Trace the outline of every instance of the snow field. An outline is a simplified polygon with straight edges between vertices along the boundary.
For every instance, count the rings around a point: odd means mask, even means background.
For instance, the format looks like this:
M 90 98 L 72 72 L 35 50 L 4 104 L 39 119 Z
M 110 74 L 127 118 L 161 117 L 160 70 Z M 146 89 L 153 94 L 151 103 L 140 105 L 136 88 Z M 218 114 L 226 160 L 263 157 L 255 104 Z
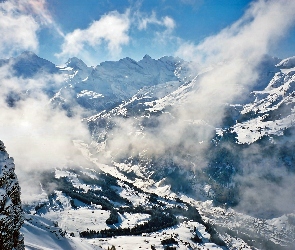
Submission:
M 94 245 L 98 245 L 106 249 L 114 245 L 116 249 L 125 250 L 136 250 L 151 249 L 152 244 L 156 249 L 164 249 L 164 247 L 161 243 L 162 240 L 171 238 L 172 236 L 178 243 L 173 245 L 178 249 L 183 250 L 187 250 L 189 246 L 193 249 L 216 250 L 221 250 L 222 248 L 214 244 L 209 242 L 210 235 L 205 232 L 205 228 L 201 225 L 196 222 L 184 222 L 178 226 L 170 228 L 156 232 L 148 234 L 144 234 L 141 236 L 120 236 L 111 238 L 97 239 L 89 239 L 88 242 L 90 242 Z M 204 243 L 200 244 L 193 243 L 190 238 L 194 237 L 192 233 L 194 229 L 195 227 L 202 235 Z
M 54 226 L 52 221 L 48 220 L 47 219 L 37 215 L 26 215 L 26 219 L 24 224 L 21 229 L 21 233 L 24 234 L 25 246 L 25 250 L 103 250 L 100 247 L 91 245 L 85 241 L 79 238 L 75 238 L 67 236 L 62 237 L 61 232 L 63 231 L 59 228 Z

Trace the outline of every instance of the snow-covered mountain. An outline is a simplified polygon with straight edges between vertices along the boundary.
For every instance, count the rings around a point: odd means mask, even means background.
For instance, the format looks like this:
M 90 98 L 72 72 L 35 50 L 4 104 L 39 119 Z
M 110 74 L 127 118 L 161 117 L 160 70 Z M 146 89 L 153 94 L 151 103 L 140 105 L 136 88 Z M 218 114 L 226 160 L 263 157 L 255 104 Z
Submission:
M 52 74 L 57 73 L 57 69 L 55 65 L 49 61 L 45 59 L 39 57 L 35 54 L 34 53 L 29 51 L 25 51 L 20 55 L 18 57 L 6 59 L 0 59 L 0 66 L 10 65 L 16 76 L 26 77 L 28 78 L 32 77 L 36 74 L 48 73 Z
M 97 112 L 114 107 L 123 101 L 127 100 L 144 87 L 150 87 L 172 81 L 178 81 L 179 76 L 179 72 L 180 59 L 169 57 L 165 57 L 155 60 L 146 55 L 143 59 L 137 62 L 129 58 L 122 59 L 117 62 L 104 62 L 95 67 L 88 67 L 80 60 L 76 58 L 72 58 L 64 65 L 58 67 L 59 71 L 64 73 L 66 85 L 53 97 L 53 101 L 60 102 L 66 100 L 69 92 L 74 96 L 77 103 L 88 110 Z M 68 104 L 72 107 L 73 103 Z
M 282 64 L 284 68 L 279 72 L 277 72 L 264 90 L 252 92 L 256 100 L 243 106 L 242 110 L 240 112 L 241 116 L 246 116 L 251 117 L 244 121 L 239 122 L 233 126 L 233 130 L 237 135 L 237 142 L 250 144 L 266 136 L 271 137 L 271 136 L 282 135 L 291 129 L 292 130 L 294 118 L 294 114 L 295 76 L 295 72 L 292 68 L 294 65 L 290 64 L 291 68 L 287 68 L 288 63 L 281 62 L 278 66 L 279 68 Z
M 25 52 L 18 57 L 0 61 L 1 66 L 11 65 L 16 75 L 27 78 L 43 75 L 57 75 L 61 82 L 42 89 L 49 97 L 51 104 L 67 111 L 69 117 L 78 107 L 92 135 L 92 141 L 89 145 L 80 140 L 72 142 L 89 164 L 85 166 L 64 168 L 57 166 L 43 175 L 41 196 L 32 203 L 25 205 L 25 223 L 22 230 L 27 248 L 79 249 L 99 249 L 114 246 L 119 249 L 236 249 L 292 249 L 294 245 L 294 201 L 292 184 L 295 170 L 293 127 L 295 95 L 295 69 L 294 56 L 283 60 L 266 56 L 256 69 L 257 76 L 254 83 L 243 90 L 243 97 L 231 103 L 221 103 L 223 112 L 217 126 L 210 123 L 211 119 L 199 118 L 198 114 L 189 116 L 196 108 L 193 103 L 200 89 L 200 81 L 216 70 L 219 64 L 194 72 L 189 63 L 178 58 L 166 57 L 155 60 L 146 55 L 140 62 L 125 58 L 115 62 L 105 62 L 91 68 L 78 58 L 71 58 L 63 65 L 57 66 L 29 52 Z M 41 241 L 34 238 L 36 234 L 42 234 L 47 240 Z M 205 101 L 213 102 L 208 94 Z

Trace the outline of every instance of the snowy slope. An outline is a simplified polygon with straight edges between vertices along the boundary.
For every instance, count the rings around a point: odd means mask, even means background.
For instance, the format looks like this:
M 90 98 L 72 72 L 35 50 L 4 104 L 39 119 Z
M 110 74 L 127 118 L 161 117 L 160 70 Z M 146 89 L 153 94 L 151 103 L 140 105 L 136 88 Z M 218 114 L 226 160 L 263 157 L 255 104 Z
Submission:
M 31 78 L 42 75 L 44 76 L 56 74 L 62 76 L 64 82 L 58 83 L 59 89 L 56 89 L 54 85 L 46 87 L 45 91 L 53 99 L 50 101 L 56 105 L 61 106 L 65 109 L 69 109 L 77 104 L 95 113 L 102 110 L 112 108 L 123 101 L 129 99 L 141 89 L 163 84 L 173 81 L 178 81 L 183 78 L 187 70 L 182 59 L 166 56 L 156 60 L 147 55 L 141 60 L 137 62 L 129 58 L 125 58 L 118 61 L 112 61 L 104 62 L 94 67 L 89 67 L 81 60 L 77 58 L 71 58 L 63 65 L 57 66 L 31 52 L 25 52 L 14 58 L 0 60 L 0 66 L 10 66 L 17 76 Z
M 59 191 L 55 191 L 54 198 L 42 203 L 35 207 L 31 207 L 31 214 L 26 216 L 26 220 L 22 230 L 25 237 L 25 241 L 26 249 L 102 249 L 106 249 L 113 245 L 117 248 L 126 250 L 133 249 L 150 249 L 151 245 L 158 249 L 162 249 L 166 246 L 174 246 L 178 249 L 189 249 L 189 247 L 203 249 L 225 249 L 212 242 L 212 232 L 208 233 L 208 224 L 201 224 L 205 222 L 195 221 L 179 214 L 181 210 L 175 214 L 180 221 L 175 226 L 171 226 L 158 230 L 154 230 L 143 233 L 131 235 L 109 237 L 103 236 L 89 237 L 81 236 L 81 232 L 86 231 L 88 232 L 102 230 L 135 228 L 151 220 L 150 214 L 135 212 L 126 213 L 119 212 L 119 222 L 115 224 L 111 225 L 106 224 L 106 219 L 110 216 L 110 211 L 104 209 L 99 205 L 94 204 L 88 205 L 75 198 L 74 201 L 75 207 L 71 201 L 73 197 Z M 64 177 L 81 187 L 84 185 L 88 190 L 96 190 L 101 189 L 100 182 L 97 178 L 100 174 L 94 170 L 81 168 L 80 170 L 55 170 L 55 177 L 58 179 Z M 118 182 L 118 186 L 111 187 L 122 197 L 132 202 L 132 207 L 140 207 L 144 210 L 149 211 L 151 204 L 151 198 L 149 198 L 149 194 L 132 185 L 129 179 L 130 184 L 127 182 Z M 186 208 L 190 204 L 182 203 L 179 199 L 176 201 L 161 193 L 153 202 L 161 202 L 163 207 L 172 208 L 178 204 L 179 208 L 184 209 L 184 213 Z M 92 184 L 91 187 L 79 178 L 72 179 L 73 176 L 77 177 L 77 173 L 89 176 L 92 183 L 96 180 L 98 185 Z M 114 202 L 114 206 L 118 208 L 123 205 L 115 202 Z M 197 235 L 199 244 L 192 239 Z M 169 191 L 169 196 L 177 197 Z M 104 166 L 104 170 L 112 166 Z M 168 243 L 170 239 L 173 239 L 172 243 Z M 84 189 L 85 195 L 89 194 Z M 250 249 L 246 243 L 243 244 Z
M 294 56 L 292 57 L 291 57 L 284 59 L 277 64 L 276 66 L 279 68 L 284 70 L 285 69 L 291 69 L 295 67 L 295 56 Z
M 79 238 L 72 237 L 68 235 L 65 235 L 61 228 L 57 227 L 54 222 L 46 219 L 37 215 L 31 215 L 25 214 L 25 222 L 20 231 L 24 234 L 25 244 L 25 250 L 65 250 L 63 249 L 71 250 L 77 249 L 78 250 L 87 250 L 96 249 L 98 250 L 103 249 L 99 247 L 84 241 Z
M 244 116 L 254 113 L 251 118 L 243 122 L 240 122 L 233 126 L 233 130 L 237 135 L 237 143 L 243 143 L 250 144 L 258 140 L 264 136 L 277 136 L 284 135 L 284 131 L 293 127 L 295 118 L 294 114 L 295 96 L 295 71 L 291 71 L 287 73 L 282 72 L 276 73 L 272 80 L 270 81 L 268 86 L 264 90 L 252 92 L 255 98 L 254 102 L 246 104 L 241 111 L 241 115 Z M 293 68 L 293 64 L 283 64 L 286 69 L 288 65 Z

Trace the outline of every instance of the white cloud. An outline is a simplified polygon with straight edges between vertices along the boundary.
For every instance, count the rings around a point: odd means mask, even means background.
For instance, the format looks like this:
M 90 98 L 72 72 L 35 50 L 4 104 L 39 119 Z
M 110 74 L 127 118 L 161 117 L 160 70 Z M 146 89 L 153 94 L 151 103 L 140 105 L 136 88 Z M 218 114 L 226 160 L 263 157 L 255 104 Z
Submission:
M 64 111 L 51 107 L 49 98 L 41 90 L 53 83 L 59 84 L 61 80 L 61 76 L 51 75 L 38 75 L 31 79 L 26 79 L 15 77 L 9 67 L 5 66 L 0 68 L 0 84 L 1 88 L 0 99 L 0 118 L 1 122 L 0 131 L 1 139 L 4 143 L 10 156 L 14 157 L 16 166 L 16 171 L 22 187 L 22 198 L 25 199 L 30 193 L 40 189 L 38 178 L 39 174 L 46 170 L 51 170 L 58 167 L 73 166 L 88 164 L 81 160 L 79 153 L 73 145 L 72 140 L 78 138 L 86 141 L 89 140 L 89 133 L 86 125 L 81 123 L 81 118 L 78 114 L 73 117 L 68 117 Z M 14 97 L 19 97 L 12 108 L 7 102 L 7 96 L 12 93 Z
M 145 13 L 129 9 L 124 13 L 120 13 L 116 11 L 109 12 L 101 17 L 100 19 L 93 22 L 85 29 L 78 28 L 69 33 L 65 34 L 60 53 L 54 55 L 61 59 L 65 60 L 73 56 L 81 58 L 89 63 L 95 63 L 93 54 L 98 55 L 107 53 L 109 58 L 116 60 L 120 58 L 123 47 L 129 45 L 131 40 L 133 45 L 139 43 L 141 37 L 138 37 L 136 33 L 139 31 L 147 32 L 147 30 L 153 34 L 147 39 L 154 44 L 165 43 L 165 41 L 169 41 L 172 33 L 176 26 L 175 22 L 170 16 L 157 17 L 155 12 L 152 12 L 150 16 Z M 132 33 L 134 36 L 130 37 Z
M 243 165 L 243 175 L 238 175 L 234 177 L 239 184 L 239 188 L 241 193 L 241 198 L 237 209 L 259 217 L 278 216 L 285 213 L 290 213 L 294 212 L 295 196 L 294 198 L 295 187 L 293 184 L 295 180 L 295 174 L 291 171 L 286 170 L 281 161 L 280 157 L 277 155 L 270 155 L 264 158 L 262 152 L 269 150 L 262 146 L 259 149 L 257 145 L 253 145 L 248 148 L 243 150 L 240 158 Z M 292 152 L 290 148 L 286 147 L 286 141 L 283 149 L 286 153 L 288 149 Z M 281 149 L 279 143 L 276 146 L 278 153 Z
M 191 43 L 186 43 L 181 46 L 177 54 L 181 56 L 190 55 L 190 59 L 203 63 L 213 63 L 217 61 L 231 60 L 233 58 L 244 58 L 256 60 L 262 55 L 268 52 L 271 46 L 278 41 L 281 37 L 285 35 L 288 30 L 294 23 L 295 18 L 293 14 L 295 9 L 295 2 L 291 0 L 274 1 L 260 0 L 252 3 L 242 18 L 216 35 L 207 38 L 201 43 L 195 46 Z
M 192 43 L 184 43 L 178 50 L 177 55 L 193 61 L 192 71 L 196 74 L 204 68 L 212 66 L 214 69 L 198 79 L 197 84 L 198 91 L 190 97 L 187 104 L 196 112 L 186 112 L 185 106 L 182 113 L 185 117 L 194 116 L 196 120 L 199 117 L 207 121 L 213 125 L 219 124 L 223 117 L 224 103 L 230 103 L 238 98 L 242 98 L 241 93 L 254 84 L 257 78 L 257 67 L 264 55 L 268 53 L 272 45 L 282 37 L 294 23 L 295 19 L 294 13 L 295 9 L 295 2 L 290 0 L 274 1 L 267 1 L 261 0 L 253 3 L 242 18 L 216 35 L 207 38 L 197 46 Z
M 165 27 L 169 30 L 173 30 L 174 29 L 176 25 L 175 22 L 171 17 L 165 16 L 163 19 L 163 23 Z
M 0 33 L 1 37 L 0 42 L 0 57 L 9 57 L 24 50 L 28 50 L 37 51 L 38 47 L 38 41 L 36 33 L 40 27 L 36 22 L 33 17 L 22 12 L 18 1 L 14 1 L 10 1 L 0 2 Z
M 53 28 L 59 35 L 63 37 L 64 35 L 62 31 L 58 25 L 53 18 L 47 7 L 47 3 L 46 0 L 17 0 L 19 7 L 23 13 L 27 13 L 28 15 L 32 15 L 41 25 Z
M 113 11 L 101 17 L 98 21 L 94 21 L 87 29 L 77 29 L 70 33 L 66 34 L 64 42 L 62 45 L 62 52 L 56 55 L 60 57 L 65 57 L 78 56 L 84 53 L 85 46 L 90 46 L 94 49 L 104 43 L 106 43 L 108 52 L 113 56 L 120 54 L 123 45 L 128 44 L 130 39 L 128 33 L 130 26 L 129 11 L 123 14 L 118 13 L 117 11 Z
M 59 35 L 64 36 L 63 33 L 57 24 L 56 24 L 47 8 L 46 1 L 44 0 L 8 0 L 6 1 L 0 2 L 0 32 L 1 36 L 0 43 L 0 58 L 9 57 L 26 50 L 37 52 L 39 44 L 37 33 L 42 27 L 52 27 Z
M 175 27 L 176 26 L 175 22 L 171 17 L 167 16 L 163 17 L 160 19 L 158 19 L 155 12 L 151 12 L 153 13 L 149 16 L 147 16 L 140 12 L 135 13 L 135 14 L 138 24 L 138 28 L 139 30 L 143 30 L 147 29 L 148 25 L 156 25 L 164 27 L 167 30 L 172 31 Z
M 146 32 L 152 35 L 149 35 L 150 43 L 156 47 L 164 47 L 169 46 L 167 47 L 173 46 L 174 48 L 176 41 L 177 43 L 178 38 L 174 36 L 173 32 L 175 28 L 177 25 L 174 19 L 168 16 L 157 17 L 157 15 L 154 11 L 149 15 L 143 12 L 138 11 L 134 13 L 133 21 L 134 25 L 136 25 L 138 30 Z

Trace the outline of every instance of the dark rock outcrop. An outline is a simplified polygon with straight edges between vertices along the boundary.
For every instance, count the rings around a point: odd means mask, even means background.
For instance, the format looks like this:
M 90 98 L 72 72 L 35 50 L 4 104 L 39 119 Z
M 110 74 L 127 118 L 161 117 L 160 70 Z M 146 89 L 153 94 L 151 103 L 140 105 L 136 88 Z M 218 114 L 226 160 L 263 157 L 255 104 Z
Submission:
M 9 156 L 2 141 L 0 141 L 0 249 L 11 250 L 24 250 L 24 240 L 22 236 L 19 231 L 23 223 L 23 213 L 21 205 L 20 194 L 20 189 L 19 185 L 18 180 L 14 171 L 15 169 L 13 158 Z

